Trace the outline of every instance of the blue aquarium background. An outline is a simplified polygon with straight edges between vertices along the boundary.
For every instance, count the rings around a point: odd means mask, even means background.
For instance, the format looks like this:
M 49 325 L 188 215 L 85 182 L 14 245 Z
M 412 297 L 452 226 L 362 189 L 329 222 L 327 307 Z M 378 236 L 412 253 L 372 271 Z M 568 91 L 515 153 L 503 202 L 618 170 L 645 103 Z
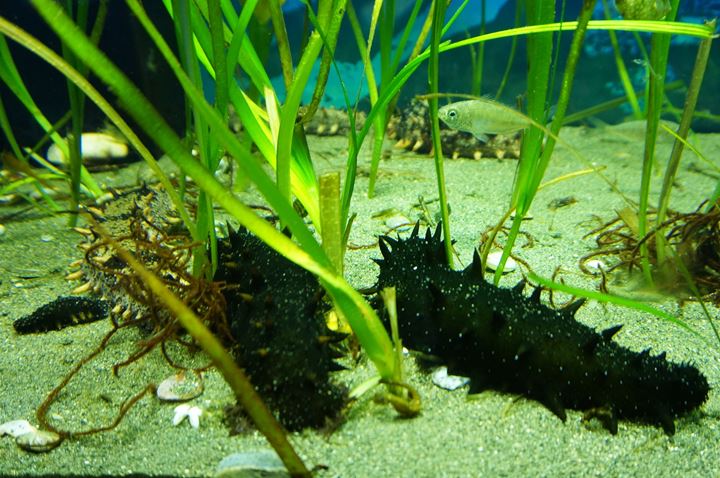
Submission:
M 591 29 L 586 36 L 583 57 L 580 62 L 570 112 L 590 107 L 602 101 L 622 96 L 624 92 L 618 77 L 608 32 Z M 336 68 L 331 73 L 321 105 L 327 107 L 346 108 L 340 78 L 352 98 L 357 98 L 362 106 L 367 100 L 367 87 L 361 62 L 349 27 L 345 25 L 340 37 L 336 54 Z M 484 32 L 491 32 L 515 26 L 516 4 L 515 0 L 470 0 L 463 13 L 447 33 L 446 39 L 457 40 L 481 34 L 484 25 Z M 469 93 L 471 89 L 471 58 L 467 48 L 441 54 L 441 90 L 450 93 Z M 486 43 L 484 66 L 482 76 L 482 94 L 494 97 L 507 64 L 511 39 L 502 39 Z M 668 82 L 678 79 L 687 79 L 692 68 L 699 39 L 682 36 L 673 36 L 667 78 Z M 620 31 L 618 35 L 619 44 L 636 90 L 644 88 L 647 74 L 647 68 L 635 35 Z M 720 74 L 720 48 L 715 42 L 697 111 L 720 111 L 720 96 L 716 92 Z M 700 23 L 720 16 L 720 0 L 688 0 L 680 2 L 677 21 Z M 527 63 L 524 41 L 518 41 L 518 48 L 510 71 L 509 84 L 499 99 L 513 105 L 516 97 L 524 92 Z M 305 5 L 299 0 L 289 0 L 284 5 L 291 42 L 293 35 L 300 37 Z M 414 76 L 403 91 L 400 104 L 416 95 L 425 93 L 427 88 L 427 69 L 421 68 Z M 396 2 L 396 42 L 415 2 L 410 0 Z M 601 116 L 602 120 L 614 123 L 621 121 L 631 112 L 627 104 L 616 110 Z M 356 7 L 359 19 L 367 29 L 374 2 L 366 1 Z M 280 95 L 284 91 L 278 58 L 271 58 L 274 85 Z M 564 7 L 564 18 L 569 21 L 576 20 L 582 1 L 570 1 Z M 719 131 L 718 121 L 698 120 L 694 125 L 697 131 Z M 560 60 L 565 57 L 571 36 L 569 33 L 562 36 Z M 676 107 L 682 107 L 684 90 L 669 94 Z M 597 1 L 593 19 L 605 19 L 603 1 Z M 447 19 L 461 6 L 463 0 L 453 0 L 448 7 Z M 609 18 L 614 19 L 622 18 L 612 2 L 608 0 Z M 379 75 L 379 54 L 373 55 L 376 76 Z M 650 34 L 639 34 L 639 38 L 649 46 Z M 416 37 L 421 27 L 417 21 L 411 38 Z M 311 88 L 305 94 L 304 101 L 309 102 L 312 94 Z M 557 1 L 557 11 L 562 12 L 563 2 Z M 410 55 L 411 43 L 404 53 L 404 58 Z M 430 7 L 430 2 L 425 2 L 424 16 Z M 295 50 L 294 57 L 298 57 L 301 52 Z
M 100 46 L 130 77 L 162 112 L 165 118 L 179 131 L 184 126 L 184 109 L 181 90 L 161 57 L 122 2 L 111 2 L 106 28 Z M 586 36 L 583 55 L 578 66 L 569 112 L 576 112 L 623 95 L 607 31 L 591 31 Z M 527 63 L 524 37 L 518 37 L 516 53 L 510 66 L 506 85 L 498 98 L 497 93 L 507 66 L 512 39 L 504 39 L 486 42 L 479 93 L 513 105 L 525 94 Z M 346 19 L 341 31 L 335 58 L 321 106 L 347 108 L 340 79 L 346 88 L 351 104 L 365 110 L 369 109 L 367 86 L 357 47 Z M 57 119 L 68 111 L 66 82 L 56 71 L 24 49 L 11 44 L 11 50 L 20 71 L 33 71 L 25 79 L 32 94 L 50 119 Z M 487 32 L 511 28 L 516 24 L 516 0 L 470 0 L 462 14 L 443 39 L 457 40 Z M 716 40 L 713 46 L 692 129 L 699 132 L 719 132 L 720 95 L 716 93 L 720 78 L 720 46 Z M 473 91 L 471 54 L 468 47 L 441 54 L 440 91 L 447 93 L 469 93 Z M 638 45 L 638 38 L 648 46 L 650 35 L 619 31 L 618 38 L 622 54 L 636 89 L 644 89 L 648 68 Z M 26 1 L 0 2 L 0 13 L 52 46 L 58 42 Z M 674 35 L 666 81 L 680 79 L 687 84 L 697 51 L 698 39 Z M 0 95 L 21 144 L 33 144 L 44 134 L 7 88 L 0 88 Z M 287 0 L 283 6 L 294 61 L 299 58 L 305 24 L 305 4 L 299 0 Z M 699 23 L 720 16 L 720 0 L 685 0 L 680 2 L 678 21 Z M 423 65 L 410 79 L 403 90 L 398 105 L 402 107 L 415 95 L 427 93 L 427 69 Z M 149 14 L 167 39 L 174 39 L 173 26 L 161 1 L 145 3 Z M 281 100 L 284 90 L 275 40 L 265 50 L 265 62 Z M 405 25 L 415 1 L 397 0 L 395 15 L 396 42 Z M 575 20 L 582 2 L 557 0 L 558 19 Z M 623 121 L 631 112 L 626 104 L 593 118 L 614 124 Z M 354 5 L 363 28 L 367 33 L 373 1 L 355 1 Z M 86 123 L 89 130 L 100 128 L 106 119 L 89 104 Z M 560 37 L 559 69 L 563 66 L 571 36 L 570 31 Z M 681 108 L 684 100 L 684 87 L 668 93 L 668 98 L 676 108 Z M 418 20 L 403 57 L 408 56 L 422 22 Z M 373 55 L 376 74 L 379 74 L 379 40 L 376 36 Z M 594 15 L 596 19 L 604 19 L 603 1 L 597 1 Z M 462 5 L 462 0 L 453 0 L 448 9 L 448 18 Z M 610 18 L 620 18 L 612 0 L 607 2 Z M 304 96 L 305 103 L 309 102 L 315 82 L 311 78 Z M 425 18 L 431 2 L 424 0 L 419 19 Z M 207 96 L 213 98 L 212 84 L 208 81 Z M 0 148 L 7 149 L 4 136 Z M 267 35 L 272 36 L 272 27 L 268 26 Z

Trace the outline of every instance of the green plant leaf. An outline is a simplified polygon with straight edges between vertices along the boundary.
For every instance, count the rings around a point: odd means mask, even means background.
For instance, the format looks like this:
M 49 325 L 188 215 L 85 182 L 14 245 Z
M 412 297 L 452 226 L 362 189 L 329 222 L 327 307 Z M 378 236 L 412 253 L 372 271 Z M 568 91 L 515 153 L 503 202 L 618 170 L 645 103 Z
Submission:
M 686 330 L 696 336 L 702 338 L 702 335 L 698 333 L 695 329 L 685 322 L 668 313 L 642 302 L 628 298 L 575 287 L 553 281 L 539 276 L 532 271 L 528 271 L 527 274 L 530 280 L 537 283 L 542 286 L 578 297 L 583 297 L 607 303 L 611 303 L 651 314 L 656 317 L 671 323 Z

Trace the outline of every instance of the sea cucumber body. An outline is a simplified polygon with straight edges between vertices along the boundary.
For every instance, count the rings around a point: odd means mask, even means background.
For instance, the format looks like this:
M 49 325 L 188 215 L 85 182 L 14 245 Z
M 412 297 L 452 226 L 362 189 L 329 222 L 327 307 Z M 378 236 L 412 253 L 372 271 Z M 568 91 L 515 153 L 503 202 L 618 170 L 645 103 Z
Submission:
M 562 420 L 566 418 L 566 408 L 590 411 L 601 409 L 607 418 L 603 423 L 614 434 L 617 430 L 617 419 L 625 419 L 662 426 L 669 435 L 674 432 L 674 419 L 700 406 L 707 398 L 709 388 L 706 378 L 693 365 L 672 363 L 665 359 L 665 354 L 651 355 L 648 350 L 638 353 L 617 344 L 611 338 L 621 327 L 613 327 L 599 333 L 574 319 L 575 312 L 583 302 L 578 301 L 563 309 L 555 310 L 540 303 L 539 292 L 526 296 L 522 294 L 523 283 L 512 289 L 494 287 L 483 279 L 478 257 L 464 271 L 453 271 L 445 264 L 443 244 L 437 231 L 435 235 L 418 236 L 417 228 L 408 240 L 381 238 L 382 260 L 377 261 L 380 265 L 379 288 L 394 285 L 397 289 L 397 303 L 400 334 L 406 347 L 439 357 L 448 367 L 449 373 L 471 377 L 470 392 L 491 389 L 521 394 L 541 402 Z
M 343 368 L 333 360 L 342 355 L 332 346 L 346 336 L 329 330 L 325 324 L 324 313 L 327 309 L 319 283 L 313 275 L 285 258 L 244 229 L 236 231 L 230 230 L 229 237 L 218 242 L 219 265 L 214 279 L 225 283 L 224 294 L 226 299 L 229 325 L 236 343 L 232 351 L 239 365 L 243 367 L 260 394 L 286 428 L 294 432 L 307 427 L 320 428 L 338 418 L 345 401 L 345 390 L 331 379 L 332 372 Z
M 91 297 L 61 296 L 56 299 L 38 308 L 32 313 L 14 321 L 13 325 L 17 333 L 22 334 L 45 332 L 55 330 L 59 330 L 68 326 L 87 323 L 103 319 L 108 315 L 107 304 L 104 300 Z

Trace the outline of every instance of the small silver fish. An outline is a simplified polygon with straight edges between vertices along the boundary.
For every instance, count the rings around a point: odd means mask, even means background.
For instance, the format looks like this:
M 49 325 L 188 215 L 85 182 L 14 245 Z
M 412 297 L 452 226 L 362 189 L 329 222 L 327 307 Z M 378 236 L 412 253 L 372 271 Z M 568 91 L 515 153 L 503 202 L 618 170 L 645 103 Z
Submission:
M 501 103 L 488 99 L 477 99 L 457 102 L 444 106 L 438 110 L 439 119 L 451 128 L 472 133 L 478 140 L 484 143 L 488 141 L 488 134 L 511 134 L 528 127 L 532 124 L 526 116 L 514 109 Z

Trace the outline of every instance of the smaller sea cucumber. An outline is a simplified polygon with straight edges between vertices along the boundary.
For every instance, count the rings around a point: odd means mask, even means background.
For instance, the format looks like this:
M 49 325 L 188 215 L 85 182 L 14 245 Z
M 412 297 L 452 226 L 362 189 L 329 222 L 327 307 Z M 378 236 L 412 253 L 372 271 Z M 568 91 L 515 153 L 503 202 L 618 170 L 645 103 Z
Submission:
M 71 296 L 62 296 L 40 307 L 31 313 L 14 321 L 13 326 L 18 334 L 23 334 L 43 332 L 62 329 L 69 326 L 93 322 L 107 317 L 108 309 L 106 301 L 91 297 Z

